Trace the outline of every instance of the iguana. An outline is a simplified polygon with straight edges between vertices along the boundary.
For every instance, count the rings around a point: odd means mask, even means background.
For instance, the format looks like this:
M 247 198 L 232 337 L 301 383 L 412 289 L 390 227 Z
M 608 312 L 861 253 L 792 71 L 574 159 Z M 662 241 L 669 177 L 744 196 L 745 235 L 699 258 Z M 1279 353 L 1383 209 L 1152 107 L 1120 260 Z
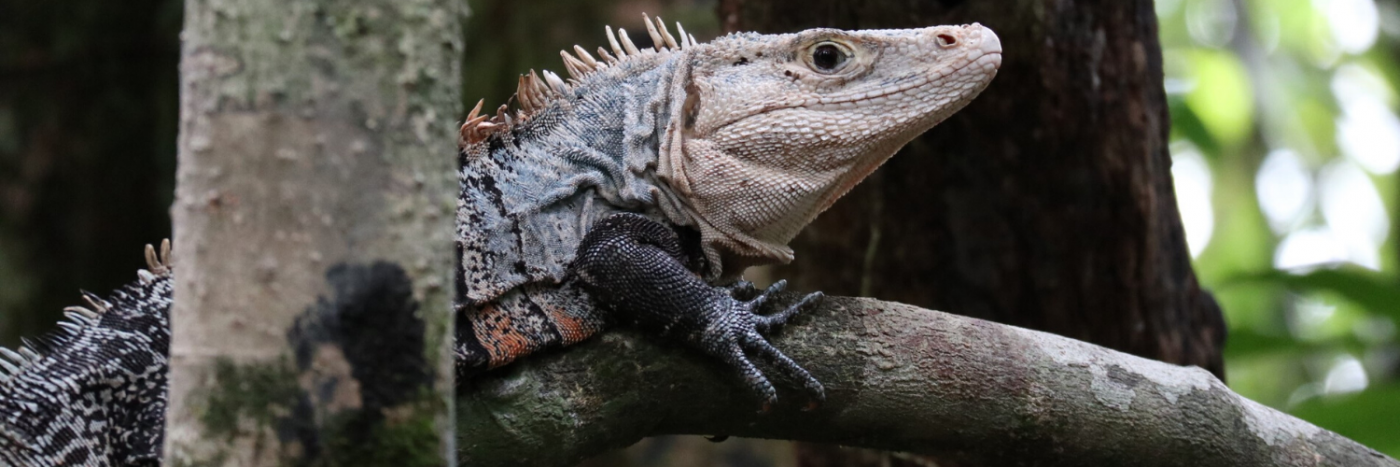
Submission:
M 488 118 L 479 102 L 460 129 L 456 355 L 459 378 L 467 378 L 545 348 L 577 343 L 614 325 L 629 325 L 696 347 L 734 369 L 767 410 L 777 398 L 775 389 L 749 358 L 760 357 L 803 385 L 811 404 L 824 399 L 822 385 L 766 341 L 765 334 L 822 297 L 817 292 L 773 314 L 758 314 L 766 299 L 785 285 L 781 281 L 761 293 L 739 278 L 746 267 L 792 261 L 788 243 L 803 227 L 910 140 L 964 106 L 987 86 L 1001 63 L 1001 47 L 995 34 L 979 25 L 864 31 L 815 29 L 789 35 L 731 34 L 701 45 L 677 23 L 679 39 L 658 19 L 644 18 L 654 47 L 638 48 L 623 30 L 606 29 L 610 48 L 598 48 L 598 59 L 580 47 L 560 53 L 572 79 L 532 72 L 519 78 L 516 111 L 504 106 Z M 38 342 L 28 342 L 17 352 L 0 349 L 0 463 L 7 465 L 156 465 L 162 440 L 173 267 L 166 242 L 159 251 L 147 246 L 148 270 L 106 299 L 85 293 L 88 307 L 70 307 L 61 331 Z

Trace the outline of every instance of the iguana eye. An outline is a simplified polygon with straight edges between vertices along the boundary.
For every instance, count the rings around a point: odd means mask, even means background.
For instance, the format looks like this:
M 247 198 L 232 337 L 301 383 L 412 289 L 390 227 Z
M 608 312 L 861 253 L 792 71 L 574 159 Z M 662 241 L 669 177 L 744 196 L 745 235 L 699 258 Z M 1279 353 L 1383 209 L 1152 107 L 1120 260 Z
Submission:
M 810 63 L 816 71 L 827 73 L 838 71 L 849 61 L 850 56 L 844 48 L 833 42 L 821 42 L 811 49 Z

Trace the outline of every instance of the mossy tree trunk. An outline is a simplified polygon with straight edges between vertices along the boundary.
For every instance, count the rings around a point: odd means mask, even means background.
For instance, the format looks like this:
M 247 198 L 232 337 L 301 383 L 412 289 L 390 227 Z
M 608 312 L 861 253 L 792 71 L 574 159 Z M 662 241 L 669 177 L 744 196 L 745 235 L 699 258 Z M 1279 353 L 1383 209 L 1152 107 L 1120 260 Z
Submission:
M 450 0 L 187 0 L 182 52 L 179 161 L 173 218 L 177 264 L 166 454 L 167 465 L 445 465 L 452 461 L 451 297 L 454 271 L 452 249 L 456 119 L 460 114 L 461 2 Z
M 1005 47 L 1004 67 L 988 89 L 968 107 L 916 141 L 809 227 L 793 244 L 798 261 L 774 272 L 802 289 L 887 299 L 1051 332 L 1149 358 L 1201 366 L 1223 377 L 1221 353 L 1225 329 L 1219 308 L 1194 277 L 1173 192 L 1167 136 L 1170 123 L 1162 80 L 1162 61 L 1153 1 L 1102 0 L 979 2 L 949 0 L 932 2 L 809 0 L 723 1 L 719 11 L 727 29 L 773 32 L 822 27 L 857 29 L 918 27 L 935 24 L 983 23 L 998 33 Z M 818 447 L 802 454 L 810 460 L 842 454 Z

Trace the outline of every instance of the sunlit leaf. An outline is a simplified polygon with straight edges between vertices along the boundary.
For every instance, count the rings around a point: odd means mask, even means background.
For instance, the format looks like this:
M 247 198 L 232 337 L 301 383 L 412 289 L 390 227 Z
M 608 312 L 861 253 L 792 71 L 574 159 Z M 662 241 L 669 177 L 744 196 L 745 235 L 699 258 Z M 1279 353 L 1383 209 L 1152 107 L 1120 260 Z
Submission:
M 1319 157 L 1327 157 L 1335 154 L 1336 148 L 1335 122 L 1339 111 L 1335 106 L 1325 86 L 1319 83 L 1313 86 L 1297 85 L 1290 89 L 1295 93 L 1291 96 L 1279 96 L 1289 100 L 1295 117 L 1301 125 L 1299 134 L 1285 135 L 1282 139 L 1292 142 L 1293 147 L 1310 148 L 1319 153 L 1310 154 L 1306 151 L 1299 153 L 1305 156 L 1311 155 L 1313 160 L 1317 161 Z M 1296 77 L 1300 82 L 1302 77 Z
M 1253 101 L 1251 85 L 1245 68 L 1235 55 L 1229 51 L 1206 49 L 1195 49 L 1187 53 L 1194 85 L 1186 97 L 1186 103 L 1208 131 L 1224 146 L 1235 146 L 1243 142 L 1248 136 L 1253 124 Z
M 1397 91 L 1400 91 L 1400 63 L 1397 62 L 1390 49 L 1385 47 L 1374 47 L 1367 52 L 1359 63 L 1375 73 L 1385 80 L 1389 88 L 1389 92 L 1384 96 L 1388 105 L 1394 106 L 1397 98 Z
M 1174 139 L 1178 138 L 1185 139 L 1195 145 L 1204 155 L 1213 160 L 1218 159 L 1221 155 L 1221 147 L 1214 137 L 1187 104 L 1184 98 L 1175 98 L 1171 96 L 1168 100 L 1170 112 L 1172 116 L 1172 135 Z
M 1317 63 L 1323 63 L 1336 54 L 1330 29 L 1325 16 L 1313 6 L 1315 2 L 1311 0 L 1270 0 L 1271 8 L 1277 15 L 1280 30 L 1279 41 L 1280 46 L 1293 54 Z

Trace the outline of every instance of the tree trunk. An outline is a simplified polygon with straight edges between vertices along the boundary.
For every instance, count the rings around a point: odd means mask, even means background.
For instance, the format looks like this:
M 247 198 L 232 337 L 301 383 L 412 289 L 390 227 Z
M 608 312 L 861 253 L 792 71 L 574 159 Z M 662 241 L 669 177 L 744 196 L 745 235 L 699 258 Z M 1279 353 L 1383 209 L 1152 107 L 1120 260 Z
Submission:
M 181 63 L 181 110 L 176 200 L 172 210 L 175 232 L 176 275 L 166 465 L 446 465 L 452 461 L 451 289 L 453 278 L 452 248 L 456 117 L 460 114 L 461 2 L 445 0 L 357 1 L 188 0 Z
M 1151 0 L 1102 0 L 982 2 L 723 0 L 719 9 L 726 29 L 772 32 L 818 27 L 869 29 L 981 22 L 997 32 L 1006 48 L 1003 68 L 988 89 L 968 107 L 917 140 L 815 222 L 793 244 L 798 261 L 775 271 L 775 277 L 791 279 L 799 289 L 888 299 L 1060 334 L 1149 358 L 1203 367 L 1223 378 L 1222 352 L 1225 327 L 1218 306 L 1194 277 L 1173 191 L 1167 142 L 1169 125 L 1156 20 Z M 809 460 L 834 455 L 827 449 L 799 447 L 799 456 Z

